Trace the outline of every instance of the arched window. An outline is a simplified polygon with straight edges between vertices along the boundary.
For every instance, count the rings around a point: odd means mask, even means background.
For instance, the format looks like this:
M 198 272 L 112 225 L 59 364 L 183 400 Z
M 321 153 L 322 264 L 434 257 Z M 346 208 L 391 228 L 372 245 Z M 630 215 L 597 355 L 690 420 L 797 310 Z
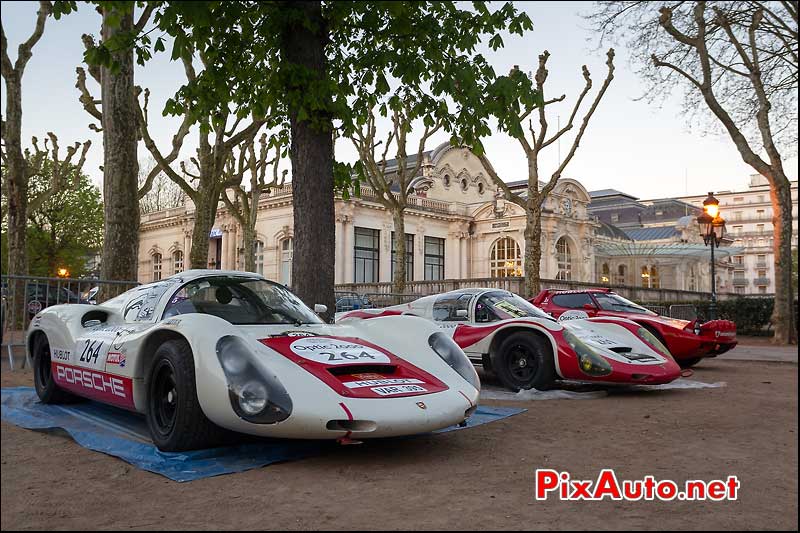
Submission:
M 659 273 L 656 266 L 651 266 L 650 271 L 650 288 L 660 288 L 660 278 Z
M 656 266 L 652 266 L 648 268 L 647 266 L 643 266 L 641 270 L 642 287 L 647 288 L 660 288 L 660 280 L 658 271 Z
M 568 241 L 563 237 L 556 242 L 556 255 L 558 272 L 556 278 L 558 280 L 572 280 L 572 267 L 571 250 Z
M 184 271 L 184 253 L 180 250 L 176 250 L 173 254 L 173 275 Z
M 693 265 L 689 270 L 689 283 L 688 290 L 692 291 L 696 291 L 696 279 L 695 268 Z
M 280 275 L 280 282 L 287 286 L 291 286 L 292 259 L 293 253 L 293 238 L 285 238 L 281 243 Z
M 609 263 L 603 263 L 602 267 L 601 268 L 601 275 L 600 279 L 601 283 L 607 284 L 610 283 L 610 268 L 608 264 Z
M 499 277 L 522 276 L 521 256 L 519 247 L 515 241 L 509 237 L 505 237 L 496 241 L 492 248 L 490 258 L 490 267 L 491 277 Z
M 151 258 L 152 264 L 153 281 L 158 281 L 162 279 L 162 255 L 159 253 L 154 253 Z
M 625 285 L 626 281 L 626 266 L 624 265 L 619 265 L 618 267 L 617 280 L 617 284 L 621 285 Z
M 255 272 L 263 276 L 264 272 L 264 245 L 263 241 L 256 240 L 254 244 L 255 252 Z

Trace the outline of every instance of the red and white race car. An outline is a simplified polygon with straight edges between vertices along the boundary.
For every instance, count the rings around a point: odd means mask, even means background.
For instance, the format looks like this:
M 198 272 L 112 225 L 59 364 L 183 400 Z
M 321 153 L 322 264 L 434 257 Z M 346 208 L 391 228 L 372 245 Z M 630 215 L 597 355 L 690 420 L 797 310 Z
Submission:
M 558 379 L 574 381 L 634 384 L 659 384 L 671 382 L 680 376 L 680 369 L 667 350 L 647 329 L 627 319 L 608 317 L 560 322 L 510 291 L 488 289 L 465 289 L 424 297 L 409 303 L 389 308 L 351 311 L 337 315 L 337 323 L 366 320 L 378 322 L 397 315 L 415 315 L 433 320 L 461 348 L 474 363 L 481 363 L 485 371 L 496 374 L 502 384 L 513 390 L 536 388 L 541 390 L 550 387 Z
M 735 322 L 725 320 L 716 320 L 700 323 L 696 320 L 690 321 L 661 316 L 620 296 L 607 288 L 563 291 L 555 290 L 544 290 L 529 301 L 557 319 L 567 312 L 572 316 L 585 317 L 621 317 L 634 321 L 648 330 L 664 344 L 682 368 L 689 368 L 705 357 L 714 357 L 728 351 L 737 345 Z

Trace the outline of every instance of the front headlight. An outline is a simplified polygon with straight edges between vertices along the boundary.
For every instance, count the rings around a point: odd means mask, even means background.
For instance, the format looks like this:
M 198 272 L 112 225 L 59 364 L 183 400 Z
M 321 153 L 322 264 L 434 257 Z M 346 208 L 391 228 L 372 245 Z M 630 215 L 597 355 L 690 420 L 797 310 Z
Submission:
M 429 337 L 428 342 L 431 349 L 435 352 L 451 367 L 463 378 L 473 386 L 476 390 L 480 391 L 480 381 L 473 365 L 460 347 L 448 336 L 442 332 L 435 332 Z
M 239 417 L 251 423 L 270 424 L 286 420 L 292 412 L 292 401 L 286 390 L 276 376 L 262 370 L 260 365 L 256 364 L 255 355 L 249 348 L 243 339 L 232 335 L 228 335 L 219 339 L 216 348 L 217 356 L 226 378 L 228 384 L 229 398 L 233 409 Z
M 671 355 L 668 349 L 654 334 L 644 327 L 640 327 L 637 331 L 637 335 L 643 340 L 649 344 L 653 347 L 663 355 L 671 358 Z
M 604 376 L 610 374 L 613 370 L 610 363 L 600 355 L 594 352 L 592 348 L 570 331 L 564 328 L 563 335 L 565 340 L 577 354 L 581 371 L 590 376 Z

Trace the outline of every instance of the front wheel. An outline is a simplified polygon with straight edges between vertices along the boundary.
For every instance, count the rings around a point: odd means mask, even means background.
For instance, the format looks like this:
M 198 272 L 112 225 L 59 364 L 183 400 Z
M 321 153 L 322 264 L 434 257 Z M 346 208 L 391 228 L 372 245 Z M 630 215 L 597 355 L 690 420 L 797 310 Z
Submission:
M 546 340 L 535 334 L 527 332 L 516 332 L 504 339 L 492 357 L 492 367 L 498 378 L 504 386 L 512 390 L 529 389 L 546 390 L 552 386 L 556 378 L 555 366 L 552 351 Z
M 42 403 L 49 404 L 55 404 L 70 403 L 76 401 L 77 397 L 58 387 L 53 377 L 52 372 L 51 353 L 47 337 L 43 334 L 38 334 L 33 343 L 32 351 L 34 382 L 36 393 Z
M 188 342 L 181 340 L 172 340 L 164 343 L 156 351 L 149 373 L 146 419 L 154 442 L 161 451 L 183 451 L 214 447 L 223 443 L 225 432 L 206 417 L 202 410 L 197 397 L 193 356 Z

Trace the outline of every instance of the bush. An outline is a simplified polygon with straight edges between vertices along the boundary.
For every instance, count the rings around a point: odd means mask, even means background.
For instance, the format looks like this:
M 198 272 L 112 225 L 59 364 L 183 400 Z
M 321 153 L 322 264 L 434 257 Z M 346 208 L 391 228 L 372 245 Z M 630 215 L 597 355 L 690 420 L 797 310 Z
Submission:
M 737 334 L 746 335 L 771 335 L 771 317 L 774 305 L 774 297 L 751 297 L 749 298 L 738 298 L 722 300 L 717 303 L 717 315 L 719 319 L 733 320 L 737 327 Z M 709 302 L 698 305 L 698 316 L 704 319 L 709 316 L 708 310 Z

